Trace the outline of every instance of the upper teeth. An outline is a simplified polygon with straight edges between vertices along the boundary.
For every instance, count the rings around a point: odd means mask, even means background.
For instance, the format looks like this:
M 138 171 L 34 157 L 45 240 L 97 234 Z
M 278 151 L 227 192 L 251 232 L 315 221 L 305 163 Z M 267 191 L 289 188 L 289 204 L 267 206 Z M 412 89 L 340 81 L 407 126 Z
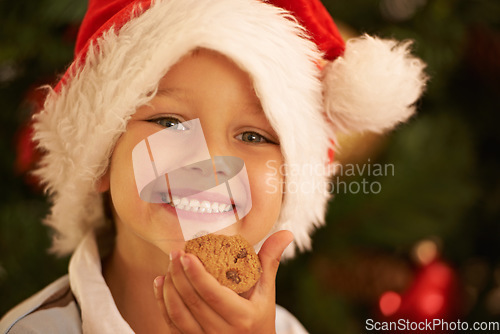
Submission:
M 215 202 L 211 202 L 206 200 L 201 201 L 194 199 L 189 199 L 185 197 L 172 196 L 172 202 L 168 204 L 173 206 L 177 209 L 201 213 L 218 213 L 227 212 L 233 209 L 231 204 L 227 204 Z

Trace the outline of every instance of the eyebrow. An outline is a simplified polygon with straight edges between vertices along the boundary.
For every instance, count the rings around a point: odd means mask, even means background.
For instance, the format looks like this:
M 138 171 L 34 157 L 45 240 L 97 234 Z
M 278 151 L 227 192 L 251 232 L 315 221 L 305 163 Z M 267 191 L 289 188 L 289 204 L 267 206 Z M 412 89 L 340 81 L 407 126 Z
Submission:
M 265 116 L 264 110 L 260 102 L 248 102 L 250 103 L 245 103 L 245 111 L 250 113 L 253 114 L 257 114 L 264 113 Z
M 187 93 L 184 89 L 174 88 L 158 88 L 156 95 L 169 97 L 173 97 L 179 99 L 185 99 L 187 95 L 188 91 Z
M 189 91 L 184 89 L 178 88 L 158 88 L 156 95 L 159 96 L 171 97 L 180 100 L 186 100 L 189 95 Z M 251 114 L 255 114 L 264 113 L 264 110 L 259 100 L 258 102 L 249 102 L 244 104 L 245 108 L 245 111 Z

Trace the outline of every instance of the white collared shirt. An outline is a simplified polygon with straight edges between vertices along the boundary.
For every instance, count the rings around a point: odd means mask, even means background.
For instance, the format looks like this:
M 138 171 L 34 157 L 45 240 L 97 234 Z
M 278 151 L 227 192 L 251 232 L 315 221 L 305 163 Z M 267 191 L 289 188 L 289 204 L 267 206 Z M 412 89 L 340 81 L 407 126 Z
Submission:
M 52 333 L 70 334 L 74 333 L 95 334 L 130 334 L 134 333 L 128 323 L 123 319 L 116 306 L 114 300 L 102 274 L 101 262 L 95 237 L 93 233 L 89 233 L 78 246 L 70 260 L 69 269 L 69 275 L 63 277 L 54 282 L 38 293 L 17 306 L 6 314 L 0 321 L 0 334 L 7 333 L 11 334 L 20 333 Z M 276 305 L 276 334 L 302 334 L 307 332 L 294 316 L 285 309 Z

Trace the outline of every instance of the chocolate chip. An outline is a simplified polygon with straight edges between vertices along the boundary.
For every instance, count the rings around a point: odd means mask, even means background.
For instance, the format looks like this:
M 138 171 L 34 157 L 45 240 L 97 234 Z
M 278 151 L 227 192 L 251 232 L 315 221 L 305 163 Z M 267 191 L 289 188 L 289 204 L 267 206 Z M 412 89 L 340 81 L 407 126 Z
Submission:
M 237 258 L 245 258 L 248 254 L 246 249 L 244 248 L 242 248 L 239 253 L 238 252 Z
M 238 271 L 235 269 L 231 269 L 226 272 L 226 278 L 232 281 L 237 284 L 239 284 L 241 281 L 240 276 L 239 278 Z
M 240 259 L 247 257 L 248 254 L 246 249 L 244 248 L 242 248 L 238 254 L 237 254 L 235 259 L 234 262 L 235 263 L 237 263 L 237 260 Z

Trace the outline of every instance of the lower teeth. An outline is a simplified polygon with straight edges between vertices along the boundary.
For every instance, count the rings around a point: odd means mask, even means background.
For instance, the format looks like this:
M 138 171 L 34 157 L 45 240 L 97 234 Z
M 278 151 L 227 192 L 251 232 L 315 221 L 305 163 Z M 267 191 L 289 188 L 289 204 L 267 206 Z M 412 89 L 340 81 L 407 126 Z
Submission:
M 183 207 L 181 209 L 180 205 L 175 206 L 172 202 L 170 202 L 166 204 L 168 204 L 174 208 L 178 209 L 179 210 L 195 212 L 202 213 L 223 213 L 228 212 L 234 208 L 231 206 L 221 212 L 215 211 L 217 212 L 208 212 L 205 210 L 201 211 L 199 207 L 198 210 L 194 211 L 192 211 L 191 207 L 187 208 Z

